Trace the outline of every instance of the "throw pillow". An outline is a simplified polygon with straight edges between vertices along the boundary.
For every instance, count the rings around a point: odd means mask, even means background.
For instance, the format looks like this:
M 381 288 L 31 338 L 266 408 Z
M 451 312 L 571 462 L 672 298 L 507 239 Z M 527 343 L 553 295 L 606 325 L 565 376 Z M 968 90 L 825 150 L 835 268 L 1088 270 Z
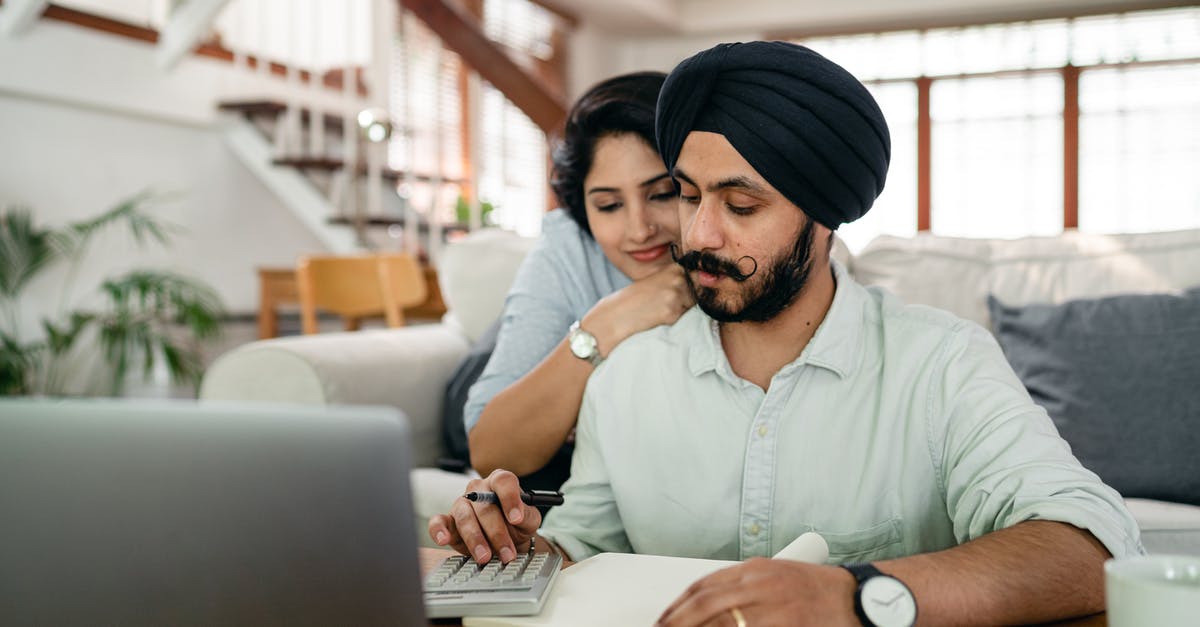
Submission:
M 994 331 L 1009 362 L 1035 402 L 1044 407 L 1079 460 L 1125 497 L 1142 497 L 1200 505 L 1200 288 L 1184 294 L 1123 295 L 1051 305 L 1007 306 L 990 295 L 988 301 Z
M 467 355 L 457 367 L 445 388 L 443 403 L 442 434 L 447 458 L 439 459 L 439 464 L 444 470 L 463 471 L 470 467 L 470 457 L 467 436 L 464 423 L 464 407 L 471 387 L 483 372 L 495 348 L 501 320 L 497 318 L 471 347 Z

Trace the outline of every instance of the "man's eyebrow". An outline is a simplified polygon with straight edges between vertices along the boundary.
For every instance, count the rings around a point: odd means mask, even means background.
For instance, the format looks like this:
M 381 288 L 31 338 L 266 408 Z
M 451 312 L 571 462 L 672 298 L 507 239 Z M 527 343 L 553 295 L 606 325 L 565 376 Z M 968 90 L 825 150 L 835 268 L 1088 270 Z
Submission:
M 696 187 L 695 182 L 680 169 L 677 166 L 672 173 L 673 178 L 682 180 L 690 185 Z
M 706 191 L 711 192 L 719 191 L 725 189 L 733 189 L 746 191 L 759 194 L 765 194 L 768 190 L 757 182 L 745 176 L 735 176 L 709 184 L 706 188 Z M 683 181 L 694 187 L 700 187 L 678 167 L 673 172 L 674 177 Z
M 736 189 L 762 194 L 767 192 L 766 188 L 749 178 L 744 176 L 734 176 L 711 184 L 707 187 L 707 191 L 713 192 L 725 189 Z

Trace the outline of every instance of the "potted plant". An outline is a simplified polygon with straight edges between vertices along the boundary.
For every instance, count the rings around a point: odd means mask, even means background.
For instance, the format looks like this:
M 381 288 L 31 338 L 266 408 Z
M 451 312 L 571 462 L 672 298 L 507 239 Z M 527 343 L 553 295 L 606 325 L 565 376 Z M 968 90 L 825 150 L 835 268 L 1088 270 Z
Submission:
M 76 222 L 59 229 L 36 226 L 30 209 L 11 206 L 0 211 L 0 374 L 0 394 L 64 394 L 64 365 L 84 337 L 95 342 L 108 369 L 104 378 L 109 395 L 119 396 L 128 377 L 139 369 L 146 378 L 160 359 L 174 382 L 198 385 L 203 370 L 201 342 L 218 337 L 223 308 L 217 293 L 203 282 L 168 271 L 141 268 L 104 280 L 98 288 L 104 305 L 97 310 L 66 310 L 66 301 L 93 237 L 106 229 L 124 225 L 140 246 L 150 242 L 168 246 L 174 228 L 149 214 L 145 208 L 156 198 L 143 192 L 88 220 Z M 56 315 L 40 319 L 41 338 L 27 339 L 22 336 L 17 306 L 24 289 L 48 269 L 64 262 L 68 267 Z

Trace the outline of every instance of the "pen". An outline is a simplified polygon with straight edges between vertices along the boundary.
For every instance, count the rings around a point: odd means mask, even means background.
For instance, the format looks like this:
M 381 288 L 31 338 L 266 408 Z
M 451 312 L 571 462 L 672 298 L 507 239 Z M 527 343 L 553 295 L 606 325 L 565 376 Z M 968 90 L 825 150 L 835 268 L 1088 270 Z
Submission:
M 521 492 L 521 499 L 525 504 L 537 507 L 560 505 L 565 501 L 561 492 L 542 490 L 529 490 Z M 494 492 L 482 491 L 472 491 L 463 496 L 472 502 L 499 504 L 499 499 Z

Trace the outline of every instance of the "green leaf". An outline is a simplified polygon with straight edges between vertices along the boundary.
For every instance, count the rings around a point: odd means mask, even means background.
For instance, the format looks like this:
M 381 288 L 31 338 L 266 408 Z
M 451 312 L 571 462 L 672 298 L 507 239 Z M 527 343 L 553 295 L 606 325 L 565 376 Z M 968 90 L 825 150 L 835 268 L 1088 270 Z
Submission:
M 110 299 L 111 309 L 102 326 L 101 341 L 109 361 L 113 366 L 113 386 L 116 391 L 129 370 L 135 355 L 141 359 L 141 369 L 144 375 L 151 373 L 155 357 L 162 356 L 173 381 L 197 384 L 203 369 L 202 355 L 197 347 L 175 341 L 170 326 L 181 323 L 194 341 L 203 340 L 218 336 L 223 307 L 216 292 L 202 282 L 172 272 L 153 270 L 136 270 L 104 282 L 101 289 Z
M 42 269 L 58 258 L 58 254 L 52 243 L 52 231 L 38 228 L 34 225 L 31 211 L 26 208 L 16 207 L 6 209 L 0 215 L 0 293 L 5 297 L 15 299 L 23 287 Z
M 172 235 L 182 229 L 176 225 L 159 220 L 146 211 L 148 205 L 170 198 L 147 190 L 139 193 L 119 203 L 114 207 L 91 219 L 73 223 L 59 233 L 54 242 L 66 255 L 73 256 L 79 254 L 96 234 L 113 225 L 123 222 L 140 245 L 144 245 L 149 238 L 161 245 L 168 245 Z
M 16 338 L 0 330 L 0 395 L 18 395 L 30 393 L 32 381 L 42 354 L 45 349 L 45 345 L 39 342 L 21 345 Z

